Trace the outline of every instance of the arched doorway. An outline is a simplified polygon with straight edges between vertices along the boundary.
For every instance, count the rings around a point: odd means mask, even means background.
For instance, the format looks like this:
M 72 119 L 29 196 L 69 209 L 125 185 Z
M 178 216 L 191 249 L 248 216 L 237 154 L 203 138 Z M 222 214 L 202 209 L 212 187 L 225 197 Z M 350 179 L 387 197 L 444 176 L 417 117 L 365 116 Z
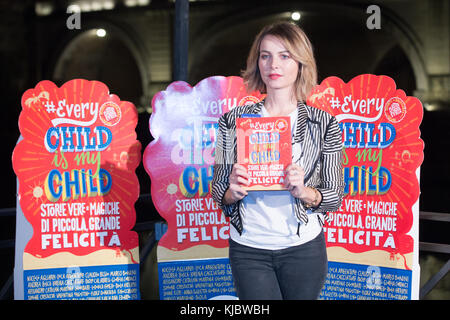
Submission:
M 413 96 L 416 89 L 416 82 L 415 75 L 410 62 L 408 58 L 398 44 L 389 50 L 383 57 L 378 64 L 374 70 L 374 73 L 378 75 L 386 75 L 394 79 L 398 88 L 403 89 L 408 96 Z
M 138 110 L 138 121 L 136 129 L 137 139 L 141 142 L 142 150 L 150 143 L 151 137 L 148 124 L 149 116 L 146 110 L 150 104 L 150 99 L 146 99 L 148 86 L 147 86 L 149 75 L 143 58 L 145 56 L 137 47 L 132 44 L 133 42 L 126 34 L 116 27 L 108 26 L 104 29 L 92 28 L 82 32 L 70 39 L 57 59 L 53 72 L 53 81 L 59 86 L 70 80 L 78 78 L 100 81 L 107 85 L 111 94 L 116 94 L 120 99 L 132 102 Z M 150 182 L 141 162 L 136 171 L 141 189 L 141 193 L 150 193 Z
M 142 80 L 138 66 L 134 57 L 130 50 L 118 36 L 108 30 L 102 29 L 91 29 L 81 33 L 70 41 L 61 54 L 55 66 L 53 77 L 59 85 L 72 79 L 81 78 L 100 81 L 106 84 L 112 93 L 116 94 L 123 100 L 130 101 L 137 105 L 142 94 Z
M 318 82 L 329 76 L 337 76 L 347 81 L 360 74 L 367 73 L 372 73 L 377 63 L 388 49 L 396 45 L 397 41 L 392 35 L 382 30 L 373 31 L 366 27 L 367 14 L 364 10 L 350 6 L 322 5 L 316 5 L 309 3 L 294 6 L 285 4 L 269 8 L 265 7 L 243 10 L 238 13 L 219 20 L 213 26 L 198 28 L 199 33 L 192 37 L 190 72 L 190 78 L 192 85 L 207 76 L 218 75 L 239 75 L 241 70 L 245 67 L 246 58 L 252 42 L 258 31 L 265 25 L 280 21 L 291 21 L 291 13 L 297 9 L 301 14 L 301 19 L 295 23 L 302 27 L 312 42 L 318 67 Z

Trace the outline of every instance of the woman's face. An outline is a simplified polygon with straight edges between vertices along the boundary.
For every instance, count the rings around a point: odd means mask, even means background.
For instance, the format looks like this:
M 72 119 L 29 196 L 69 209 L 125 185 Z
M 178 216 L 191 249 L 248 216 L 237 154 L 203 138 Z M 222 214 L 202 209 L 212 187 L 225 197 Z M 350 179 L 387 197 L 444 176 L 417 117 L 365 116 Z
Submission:
M 260 53 L 258 61 L 258 64 L 262 80 L 265 84 L 268 91 L 275 89 L 292 88 L 297 78 L 299 63 L 294 60 L 289 52 L 280 40 L 274 36 L 270 35 L 266 35 L 263 39 L 260 46 Z

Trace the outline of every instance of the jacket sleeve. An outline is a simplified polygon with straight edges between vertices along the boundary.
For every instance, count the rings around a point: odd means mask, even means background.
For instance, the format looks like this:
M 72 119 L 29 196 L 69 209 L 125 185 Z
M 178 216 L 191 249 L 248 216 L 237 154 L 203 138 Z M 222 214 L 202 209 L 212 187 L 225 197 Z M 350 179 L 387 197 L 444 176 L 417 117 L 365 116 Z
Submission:
M 314 210 L 320 212 L 330 212 L 337 211 L 342 203 L 344 186 L 343 172 L 342 159 L 343 161 L 342 144 L 342 135 L 341 130 L 335 117 L 332 117 L 326 129 L 324 136 L 324 142 L 322 156 L 321 182 L 317 189 L 322 195 L 322 200 L 318 207 Z
M 228 124 L 228 118 L 226 113 L 219 119 L 218 124 L 217 141 L 215 151 L 215 160 L 211 194 L 213 199 L 217 202 L 218 206 L 222 209 L 225 215 L 229 216 L 232 212 L 236 210 L 236 204 L 228 205 L 223 205 L 223 198 L 225 193 L 229 187 L 229 178 L 234 162 L 234 154 L 235 150 L 234 146 L 235 142 L 235 130 L 232 130 Z

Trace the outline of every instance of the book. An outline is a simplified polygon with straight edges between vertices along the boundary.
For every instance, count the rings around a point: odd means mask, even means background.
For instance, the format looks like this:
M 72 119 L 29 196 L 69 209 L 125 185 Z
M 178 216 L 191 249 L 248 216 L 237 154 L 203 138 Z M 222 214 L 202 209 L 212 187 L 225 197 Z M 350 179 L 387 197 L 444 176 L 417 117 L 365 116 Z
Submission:
M 291 164 L 292 160 L 292 137 L 291 132 L 290 117 L 241 117 L 236 120 L 237 150 L 237 160 L 239 164 L 246 167 L 251 185 L 243 187 L 247 190 L 287 190 L 284 187 L 284 182 L 287 166 Z

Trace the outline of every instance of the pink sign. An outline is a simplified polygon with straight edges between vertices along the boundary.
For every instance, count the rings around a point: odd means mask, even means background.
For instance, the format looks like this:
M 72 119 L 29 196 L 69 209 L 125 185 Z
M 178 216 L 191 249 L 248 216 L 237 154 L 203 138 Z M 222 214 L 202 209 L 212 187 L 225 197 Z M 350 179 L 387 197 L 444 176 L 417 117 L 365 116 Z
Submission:
M 32 89 L 27 90 L 22 97 L 22 109 L 19 120 L 19 126 L 23 139 L 16 147 L 13 154 L 13 166 L 18 178 L 20 205 L 24 215 L 33 227 L 33 234 L 24 251 L 23 265 L 25 270 L 38 270 L 52 268 L 62 268 L 62 273 L 69 266 L 125 265 L 128 270 L 132 264 L 135 271 L 139 263 L 139 253 L 138 236 L 132 229 L 135 223 L 135 213 L 134 204 L 139 195 L 139 185 L 135 170 L 139 163 L 141 146 L 136 137 L 137 111 L 132 103 L 120 100 L 118 96 L 109 93 L 107 86 L 101 82 L 76 79 L 65 83 L 59 88 L 51 81 L 41 81 Z M 137 287 L 128 298 L 139 297 Z M 39 299 L 45 297 L 31 294 L 28 298 Z M 78 291 L 74 298 L 84 296 Z M 38 282 L 29 285 L 39 286 Z M 52 293 L 59 292 L 57 287 Z
M 336 117 L 342 130 L 342 136 L 344 149 L 343 174 L 345 182 L 344 197 L 341 208 L 336 212 L 329 212 L 330 221 L 325 227 L 328 251 L 330 260 L 372 265 L 405 270 L 402 276 L 412 280 L 406 271 L 418 272 L 418 202 L 420 190 L 419 185 L 419 169 L 424 157 L 423 152 L 424 145 L 420 137 L 419 127 L 423 114 L 422 104 L 417 98 L 408 96 L 401 90 L 396 88 L 395 82 L 390 77 L 366 74 L 355 77 L 348 84 L 336 77 L 327 78 L 314 88 L 307 103 L 324 110 Z M 402 297 L 411 298 L 411 281 Z M 381 298 L 390 298 L 386 292 L 379 292 Z
M 167 89 L 155 95 L 152 102 L 153 112 L 150 121 L 150 130 L 155 140 L 146 148 L 143 159 L 145 168 L 150 176 L 152 184 L 152 199 L 159 213 L 168 223 L 168 231 L 159 242 L 159 246 L 174 251 L 181 251 L 194 246 L 205 244 L 217 248 L 224 248 L 228 247 L 229 229 L 229 222 L 210 195 L 216 140 L 217 122 L 220 116 L 235 106 L 258 102 L 262 95 L 258 93 L 247 94 L 241 77 L 226 77 L 216 76 L 205 79 L 193 87 L 184 82 L 175 82 L 169 85 Z

